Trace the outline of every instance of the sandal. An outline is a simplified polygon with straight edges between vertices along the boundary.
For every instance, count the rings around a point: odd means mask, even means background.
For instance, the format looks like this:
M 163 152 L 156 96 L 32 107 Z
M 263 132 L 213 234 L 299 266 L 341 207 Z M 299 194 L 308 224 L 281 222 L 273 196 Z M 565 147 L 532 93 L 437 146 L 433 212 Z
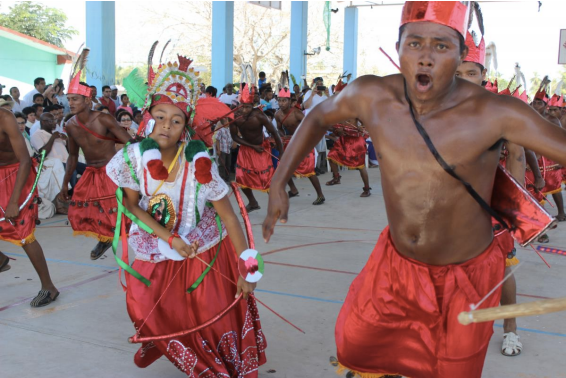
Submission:
M 253 211 L 261 209 L 261 208 L 258 204 L 254 206 L 251 206 L 249 203 L 246 207 L 246 211 L 249 213 Z
M 327 182 L 326 183 L 327 186 L 331 186 L 341 184 L 340 180 L 341 178 L 341 176 L 339 175 L 337 175 L 333 177 L 333 179 Z
M 503 333 L 503 341 L 501 353 L 505 356 L 517 356 L 521 354 L 523 346 L 521 342 L 519 341 L 520 337 L 513 332 Z
M 316 205 L 320 205 L 324 203 L 325 202 L 325 198 L 322 196 L 323 197 L 319 197 L 311 204 Z
M 371 164 L 370 163 L 369 168 L 379 168 L 379 165 L 375 164 Z
M 544 244 L 549 243 L 550 240 L 548 235 L 546 234 L 545 234 L 541 236 L 537 239 L 538 244 L 539 243 L 540 243 Z
M 3 272 L 8 270 L 12 268 L 11 267 L 9 264 L 9 260 L 10 260 L 7 256 L 0 252 L 0 257 L 4 256 L 4 260 L 0 262 L 0 272 Z
M 36 308 L 45 306 L 56 300 L 59 294 L 59 292 L 57 292 L 52 298 L 50 292 L 46 290 L 40 290 L 37 296 L 30 302 L 30 306 Z
M 566 214 L 560 214 L 556 216 L 557 221 L 560 222 L 566 221 Z
M 94 249 L 91 252 L 90 256 L 91 260 L 96 260 L 100 258 L 111 246 L 113 242 L 98 242 Z
M 293 191 L 288 191 L 288 194 L 289 198 L 293 198 L 294 197 L 299 196 L 299 192 L 298 191 L 295 193 L 291 192 Z
M 363 189 L 363 193 L 359 196 L 362 197 L 368 197 L 372 194 L 371 193 L 372 188 L 370 187 L 364 187 Z

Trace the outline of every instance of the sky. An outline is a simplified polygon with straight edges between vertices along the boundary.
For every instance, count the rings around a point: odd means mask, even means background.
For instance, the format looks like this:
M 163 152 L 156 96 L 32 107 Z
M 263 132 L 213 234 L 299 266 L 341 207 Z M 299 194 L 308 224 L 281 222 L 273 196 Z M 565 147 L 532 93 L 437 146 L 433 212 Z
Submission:
M 566 29 L 566 1 L 543 1 L 539 12 L 538 1 L 488 1 L 480 3 L 483 12 L 486 44 L 493 41 L 497 45 L 498 71 L 509 80 L 513 76 L 515 63 L 519 63 L 528 81 L 536 71 L 541 77 L 546 74 L 557 77 L 562 67 L 558 62 L 559 37 L 561 28 Z M 387 6 L 359 7 L 358 35 L 359 63 L 362 58 L 366 60 L 365 67 L 377 66 L 382 74 L 396 73 L 396 69 L 379 50 L 380 46 L 397 61 L 397 55 L 395 50 L 402 5 L 389 5 Z M 136 61 L 144 61 L 149 46 L 146 42 L 146 36 L 157 36 L 152 41 L 156 39 L 166 40 L 162 26 L 155 22 L 146 22 L 152 18 L 151 9 L 162 5 L 158 2 L 142 1 L 116 0 L 116 7 L 116 56 L 118 64 L 132 61 L 132 56 L 140 57 Z M 40 3 L 63 10 L 69 18 L 68 25 L 78 30 L 79 34 L 66 43 L 66 48 L 74 52 L 85 40 L 85 0 L 63 1 L 46 1 Z M 333 17 L 332 28 L 343 28 L 344 7 L 351 2 L 331 2 L 331 8 L 341 8 Z M 6 12 L 15 1 L 1 1 L 0 12 Z M 168 0 L 167 4 L 171 11 L 175 10 L 175 1 Z M 284 2 L 283 7 L 285 11 L 290 8 L 289 2 Z M 386 1 L 382 3 L 400 3 L 400 1 Z M 322 49 L 321 55 L 331 54 Z M 308 22 L 322 22 L 322 14 L 321 19 Z M 372 72 L 361 72 L 359 67 L 358 74 Z M 365 4 L 359 0 L 356 4 Z

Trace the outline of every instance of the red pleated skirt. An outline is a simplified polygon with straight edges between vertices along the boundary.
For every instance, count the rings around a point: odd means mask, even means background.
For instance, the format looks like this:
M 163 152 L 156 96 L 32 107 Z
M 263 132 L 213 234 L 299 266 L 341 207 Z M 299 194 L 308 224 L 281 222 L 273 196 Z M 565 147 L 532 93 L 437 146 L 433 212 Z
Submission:
M 35 223 L 38 218 L 38 205 L 33 202 L 33 198 L 38 196 L 37 187 L 34 194 L 28 203 L 20 212 L 17 218 L 13 221 L 13 225 L 6 221 L 0 222 L 0 239 L 14 244 L 20 246 L 33 243 L 35 241 L 34 232 L 36 225 Z M 19 163 L 5 166 L 0 166 L 0 205 L 4 209 L 6 209 L 14 188 L 19 167 Z M 32 187 L 36 177 L 36 165 L 32 164 L 30 171 L 30 175 L 28 176 L 18 201 L 18 206 L 24 202 Z M 0 210 L 0 218 L 4 218 L 4 213 Z
M 299 166 L 294 173 L 295 177 L 310 177 L 316 174 L 315 171 L 315 163 L 316 159 L 314 149 L 301 161 Z M 283 140 L 284 149 L 286 149 L 292 137 L 284 137 Z
M 134 269 L 152 282 L 149 288 L 130 275 L 126 275 L 128 287 L 127 292 L 127 309 L 136 329 L 144 324 L 140 331 L 141 336 L 163 335 L 190 329 L 202 324 L 214 317 L 234 301 L 237 286 L 211 269 L 198 288 L 188 295 L 187 290 L 197 279 L 206 267 L 202 262 L 195 259 L 184 261 L 176 261 L 168 260 L 158 263 L 136 260 L 133 265 Z M 236 378 L 244 377 L 253 378 L 258 377 L 258 367 L 266 362 L 265 351 L 267 344 L 262 329 L 255 301 L 251 296 L 247 301 L 242 300 L 222 318 L 211 325 L 195 333 L 167 340 L 143 343 L 133 361 L 140 367 L 146 367 L 164 354 L 178 368 L 190 377 L 207 378 L 227 377 Z M 238 278 L 236 254 L 230 239 L 226 237 L 222 242 L 220 251 L 214 267 L 236 283 Z M 198 256 L 207 263 L 211 261 L 216 253 L 218 246 L 216 246 Z M 149 316 L 152 309 L 159 299 L 158 304 Z
M 68 218 L 74 231 L 74 235 L 82 235 L 95 238 L 102 242 L 107 242 L 112 241 L 114 234 L 114 228 L 116 223 L 117 211 L 117 202 L 115 196 L 117 187 L 111 179 L 107 176 L 105 166 L 99 168 L 87 167 L 74 189 L 73 196 L 69 207 Z M 130 222 L 128 218 L 126 228 L 129 229 Z
M 505 266 L 503 252 L 495 241 L 480 255 L 464 263 L 444 266 L 431 266 L 404 257 L 396 252 L 387 227 L 382 233 L 365 267 L 353 282 L 338 318 L 335 331 L 338 360 L 343 367 L 362 373 L 364 377 L 379 377 L 385 374 L 398 374 L 409 377 L 428 378 L 480 378 L 489 341 L 493 331 L 493 322 L 477 323 L 466 326 L 461 325 L 457 319 L 460 312 L 470 310 L 470 304 L 478 303 L 503 277 Z M 501 291 L 497 289 L 479 308 L 485 308 L 499 305 Z
M 343 135 L 335 142 L 333 147 L 329 153 L 327 158 L 339 165 L 347 167 L 351 169 L 362 169 L 365 165 L 365 159 L 367 151 L 367 147 L 364 136 L 362 137 Z
M 263 191 L 265 192 L 269 190 L 272 177 L 274 173 L 274 169 L 272 159 L 270 153 L 271 147 L 268 139 L 264 139 L 262 146 L 265 150 L 262 152 L 258 152 L 254 149 L 248 146 L 240 145 L 236 166 L 236 182 L 240 187 Z
M 550 195 L 558 193 L 562 191 L 563 169 L 558 164 L 551 160 L 545 159 L 545 172 L 543 173 L 543 177 L 545 180 L 545 186 L 541 191 L 546 195 Z

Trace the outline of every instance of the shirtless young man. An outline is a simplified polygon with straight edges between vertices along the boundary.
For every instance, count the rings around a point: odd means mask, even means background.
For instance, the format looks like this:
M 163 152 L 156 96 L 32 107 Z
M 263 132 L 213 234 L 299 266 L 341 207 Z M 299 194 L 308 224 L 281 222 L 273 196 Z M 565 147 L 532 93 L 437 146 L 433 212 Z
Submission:
M 462 183 L 449 176 L 435 159 L 417 129 L 411 114 L 411 104 L 417 121 L 421 123 L 444 160 L 489 203 L 500 152 L 495 146 L 503 139 L 541 153 L 561 163 L 566 163 L 566 131 L 548 122 L 521 101 L 510 96 L 498 96 L 478 86 L 455 77 L 455 71 L 467 55 L 464 37 L 467 27 L 468 8 L 461 2 L 407 2 L 404 6 L 398 48 L 401 74 L 384 77 L 364 76 L 353 81 L 339 94 L 318 105 L 303 121 L 273 177 L 267 216 L 263 225 L 264 239 L 270 241 L 277 219 L 287 222 L 289 205 L 285 185 L 300 162 L 332 125 L 351 118 L 359 118 L 374 141 L 381 169 L 382 187 L 389 225 L 382 233 L 368 262 L 352 284 L 337 321 L 336 338 L 339 364 L 369 377 L 393 374 L 423 378 L 480 377 L 489 340 L 493 332 L 493 321 L 464 326 L 457 321 L 457 315 L 479 301 L 503 279 L 505 254 L 494 240 L 490 215 L 467 193 Z M 480 307 L 493 307 L 499 304 L 501 292 L 497 289 Z
M 115 143 L 127 143 L 131 138 L 124 128 L 120 127 L 112 116 L 98 111 L 91 111 L 92 99 L 88 85 L 77 82 L 80 73 L 71 81 L 67 95 L 71 112 L 74 116 L 67 122 L 65 127 L 68 135 L 69 155 L 66 166 L 66 172 L 60 195 L 66 200 L 71 200 L 68 217 L 75 234 L 97 238 L 99 242 L 91 252 L 90 258 L 95 261 L 111 246 L 116 222 L 117 203 L 114 195 L 117 187 L 106 174 L 105 166 L 116 153 Z M 72 200 L 68 192 L 68 184 L 77 166 L 79 149 L 83 151 L 87 167 L 73 191 Z
M 38 217 L 38 206 L 34 199 L 39 197 L 36 190 L 32 199 L 20 212 L 20 207 L 32 189 L 36 176 L 23 136 L 19 130 L 14 115 L 8 110 L 0 108 L 0 180 L 1 184 L 0 189 L 0 218 L 7 218 L 0 222 L 0 239 L 22 247 L 28 256 L 41 281 L 41 289 L 38 294 L 29 304 L 33 307 L 41 307 L 49 304 L 58 297 L 59 292 L 51 280 L 42 248 L 34 235 L 35 228 Z M 0 252 L 0 272 L 10 269 L 8 257 Z
M 279 110 L 276 112 L 275 117 L 277 124 L 278 131 L 282 135 L 284 146 L 287 146 L 304 116 L 300 110 L 291 106 L 290 92 L 284 87 L 278 95 Z M 325 200 L 318 177 L 315 172 L 315 155 L 314 150 L 301 162 L 299 168 L 294 172 L 295 177 L 308 177 L 317 193 L 317 198 L 312 205 L 321 205 Z M 297 196 L 299 193 L 291 177 L 288 183 L 290 190 L 288 194 L 290 198 Z
M 244 117 L 230 124 L 230 130 L 233 141 L 240 145 L 236 166 L 236 182 L 241 188 L 248 199 L 247 212 L 261 209 L 251 190 L 269 191 L 274 170 L 270 152 L 271 148 L 269 140 L 264 137 L 263 128 L 274 138 L 277 149 L 282 157 L 283 151 L 283 146 L 279 135 L 274 126 L 263 113 L 260 109 L 253 108 L 254 89 L 250 92 L 247 85 L 244 85 L 241 91 L 241 107 L 236 113 L 236 117 Z

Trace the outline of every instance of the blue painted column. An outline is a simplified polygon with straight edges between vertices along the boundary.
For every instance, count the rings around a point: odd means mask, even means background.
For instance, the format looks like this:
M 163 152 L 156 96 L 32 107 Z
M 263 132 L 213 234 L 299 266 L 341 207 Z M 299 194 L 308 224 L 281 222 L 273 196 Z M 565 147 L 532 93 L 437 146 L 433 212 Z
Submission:
M 90 48 L 90 51 L 86 66 L 87 70 L 86 80 L 89 85 L 94 85 L 97 87 L 98 97 L 102 96 L 101 89 L 103 85 L 113 85 L 115 82 L 115 1 L 86 1 L 86 47 Z
M 292 73 L 302 90 L 303 84 L 302 76 L 307 74 L 306 57 L 304 54 L 307 49 L 307 33 L 308 11 L 308 1 L 291 1 L 291 15 L 290 38 L 290 75 Z M 308 77 L 306 82 L 309 82 Z
M 352 74 L 351 81 L 357 77 L 357 65 L 358 43 L 358 7 L 345 7 L 344 32 L 343 61 L 343 70 Z
M 212 1 L 212 49 L 211 76 L 212 86 L 216 87 L 218 91 L 219 96 L 222 92 L 222 88 L 228 83 L 232 83 L 234 70 L 233 65 L 233 50 L 234 28 L 234 3 L 230 1 Z

